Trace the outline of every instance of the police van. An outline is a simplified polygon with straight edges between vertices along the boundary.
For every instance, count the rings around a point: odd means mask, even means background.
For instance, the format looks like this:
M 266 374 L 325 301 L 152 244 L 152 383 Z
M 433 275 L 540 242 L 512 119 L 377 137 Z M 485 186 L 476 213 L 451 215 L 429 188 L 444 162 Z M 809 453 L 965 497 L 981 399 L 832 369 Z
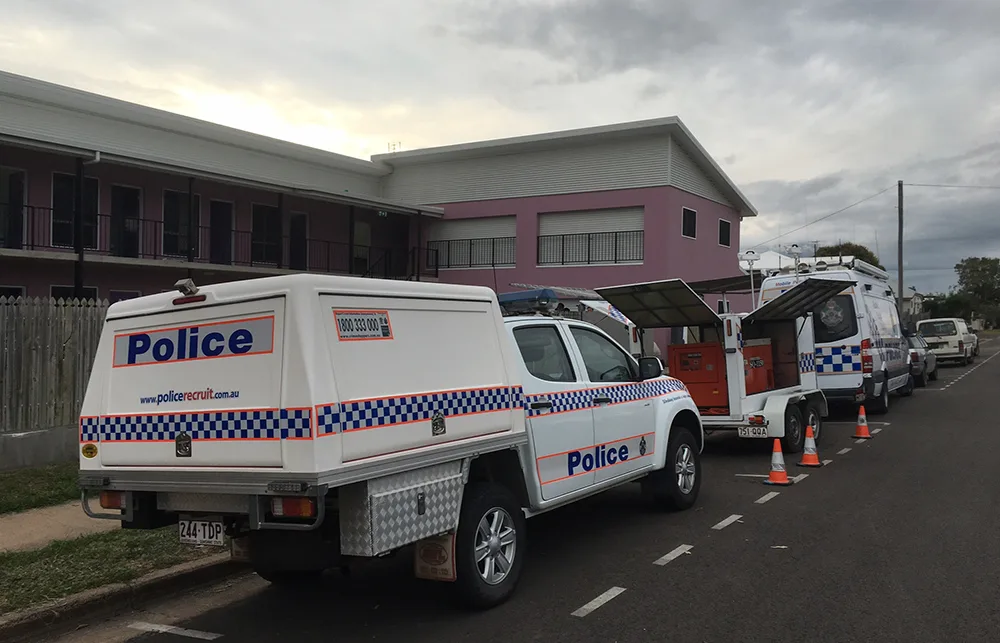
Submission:
M 911 371 L 908 347 L 887 272 L 856 258 L 842 262 L 834 258 L 830 263 L 819 260 L 813 265 L 804 264 L 792 269 L 796 274 L 785 273 L 770 276 L 761 283 L 760 305 L 776 298 L 798 283 L 808 278 L 830 279 L 855 282 L 812 312 L 816 346 L 815 365 L 820 386 L 828 400 L 864 403 L 867 410 L 877 413 L 888 412 L 890 393 L 912 394 L 915 384 Z
M 226 546 L 272 583 L 300 585 L 330 569 L 413 545 L 416 575 L 452 583 L 456 596 L 475 608 L 495 606 L 514 592 L 525 558 L 525 519 L 624 483 L 639 481 L 650 500 L 670 509 L 687 509 L 696 502 L 701 484 L 700 454 L 705 440 L 697 410 L 683 382 L 663 376 L 663 364 L 654 357 L 636 359 L 595 325 L 536 312 L 505 316 L 492 289 L 477 287 L 302 274 L 197 287 L 190 279 L 178 282 L 176 291 L 114 303 L 108 311 L 80 417 L 80 479 L 84 510 L 94 518 L 119 520 L 124 528 L 149 529 L 176 524 L 182 543 Z

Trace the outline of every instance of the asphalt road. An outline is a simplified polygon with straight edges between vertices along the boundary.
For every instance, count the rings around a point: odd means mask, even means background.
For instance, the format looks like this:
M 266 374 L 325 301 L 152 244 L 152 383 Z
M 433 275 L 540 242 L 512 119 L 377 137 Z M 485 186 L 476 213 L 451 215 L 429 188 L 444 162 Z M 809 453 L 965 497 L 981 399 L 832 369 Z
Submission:
M 929 641 L 1000 641 L 1000 479 L 997 398 L 1000 393 L 1000 342 L 989 342 L 973 367 L 943 367 L 940 379 L 908 399 L 892 398 L 888 415 L 868 417 L 875 438 L 859 444 L 853 439 L 854 417 L 840 413 L 827 425 L 819 447 L 821 459 L 833 461 L 821 469 L 798 469 L 790 455 L 785 458 L 791 475 L 808 474 L 793 487 L 773 488 L 760 483 L 769 468 L 769 444 L 713 436 L 704 458 L 702 495 L 696 509 L 676 514 L 657 513 L 644 504 L 634 484 L 530 521 L 528 562 L 516 596 L 492 612 L 468 613 L 450 607 L 443 586 L 411 578 L 411 558 L 402 555 L 356 570 L 350 579 L 335 574 L 318 594 L 291 596 L 252 576 L 171 600 L 64 637 L 62 642 L 122 640 L 133 635 L 152 643 L 176 643 L 195 636 L 218 635 L 218 641 L 316 643 L 366 641 L 446 642 L 611 641 Z M 142 633 L 128 627 L 138 622 L 184 628 L 170 633 Z M 690 548 L 662 564 L 653 564 L 684 545 Z

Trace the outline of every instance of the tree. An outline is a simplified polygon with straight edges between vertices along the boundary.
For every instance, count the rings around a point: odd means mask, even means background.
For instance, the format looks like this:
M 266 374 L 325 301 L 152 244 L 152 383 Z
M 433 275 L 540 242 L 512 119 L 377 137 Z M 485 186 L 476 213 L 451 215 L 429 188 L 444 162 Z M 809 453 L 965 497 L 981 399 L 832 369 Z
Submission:
M 816 255 L 825 257 L 852 256 L 868 263 L 872 264 L 881 269 L 885 269 L 875 253 L 865 246 L 851 242 L 844 242 L 834 245 L 820 247 L 816 251 Z
M 955 269 L 958 276 L 959 291 L 971 295 L 979 306 L 991 306 L 1000 305 L 1000 258 L 982 257 L 967 257 L 956 264 Z
M 966 319 L 970 319 L 977 305 L 974 297 L 968 293 L 962 292 L 955 292 L 947 294 L 933 294 L 925 296 L 923 303 L 923 308 L 931 318 L 947 318 L 954 317 Z

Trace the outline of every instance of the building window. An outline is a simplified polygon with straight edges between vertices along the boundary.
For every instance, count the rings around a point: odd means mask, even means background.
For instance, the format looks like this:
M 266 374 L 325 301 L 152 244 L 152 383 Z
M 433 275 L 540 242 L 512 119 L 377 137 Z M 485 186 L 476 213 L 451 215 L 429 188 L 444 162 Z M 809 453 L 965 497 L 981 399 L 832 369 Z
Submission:
M 163 199 L 163 254 L 167 255 L 187 257 L 190 242 L 194 244 L 194 257 L 199 257 L 199 237 L 201 205 L 200 200 L 200 195 L 194 195 L 192 210 L 194 214 L 194 230 L 193 235 L 190 226 L 191 219 L 188 214 L 189 194 L 182 192 L 165 189 Z
M 718 242 L 720 246 L 731 247 L 731 222 L 724 219 L 719 219 L 719 237 Z
M 52 187 L 52 216 L 51 245 L 57 247 L 74 247 L 74 217 L 76 176 L 67 174 L 54 173 Z M 97 249 L 99 198 L 99 181 L 92 177 L 85 177 L 83 187 L 83 242 L 85 249 Z
M 62 286 L 54 285 L 50 287 L 50 296 L 56 299 L 72 300 L 75 296 L 75 288 L 72 286 Z M 83 287 L 83 299 L 97 300 L 97 287 Z
M 112 303 L 134 298 L 141 296 L 141 292 L 128 290 L 111 290 L 109 293 L 109 302 Z
M 252 209 L 251 263 L 262 263 L 275 264 L 279 263 L 281 235 L 281 224 L 280 213 L 277 207 L 267 205 L 253 204 Z
M 697 237 L 697 215 L 696 211 L 686 208 L 682 208 L 682 236 L 694 239 Z
M 11 300 L 24 296 L 25 292 L 25 288 L 22 286 L 0 286 L 0 299 L 7 298 Z

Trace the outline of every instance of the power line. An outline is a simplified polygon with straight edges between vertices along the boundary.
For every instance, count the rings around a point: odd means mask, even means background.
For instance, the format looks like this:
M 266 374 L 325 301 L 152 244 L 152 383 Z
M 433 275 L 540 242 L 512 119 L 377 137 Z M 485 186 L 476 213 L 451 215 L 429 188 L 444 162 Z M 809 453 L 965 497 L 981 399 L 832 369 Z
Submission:
M 846 211 L 863 203 L 881 195 L 897 186 L 894 184 L 878 192 L 840 209 L 818 218 L 812 221 L 787 232 L 784 232 L 773 238 L 757 244 L 753 247 L 759 247 L 770 243 L 787 235 L 798 231 Z
M 942 188 L 955 189 L 975 189 L 1000 190 L 1000 186 L 976 185 L 944 184 L 907 183 L 904 183 L 905 186 L 916 187 Z

